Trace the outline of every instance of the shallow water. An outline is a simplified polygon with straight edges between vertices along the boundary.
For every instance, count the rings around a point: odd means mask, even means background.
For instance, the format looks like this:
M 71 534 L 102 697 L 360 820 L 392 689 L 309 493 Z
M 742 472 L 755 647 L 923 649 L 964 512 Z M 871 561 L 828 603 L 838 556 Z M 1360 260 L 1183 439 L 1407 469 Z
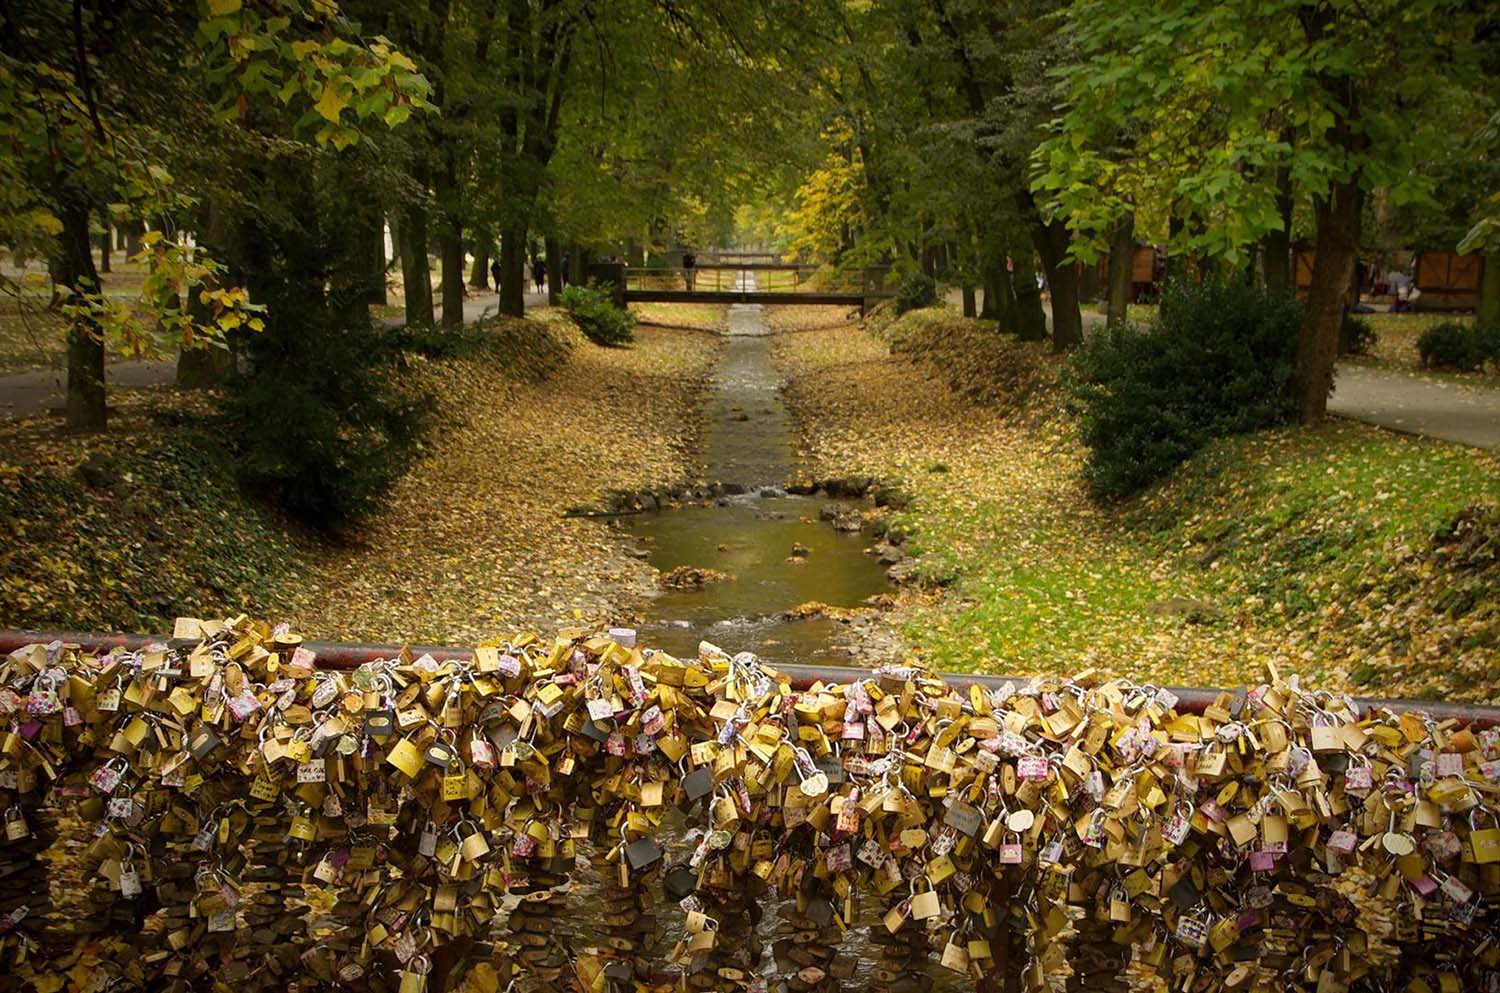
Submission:
M 818 516 L 826 505 L 849 512 L 855 505 L 817 498 L 786 495 L 780 491 L 793 465 L 791 418 L 778 392 L 780 383 L 770 360 L 770 338 L 758 305 L 734 305 L 728 309 L 729 334 L 724 357 L 714 377 L 705 433 L 705 458 L 709 480 L 744 489 L 745 495 L 727 498 L 726 505 L 684 508 L 628 517 L 622 525 L 648 549 L 651 564 L 663 572 L 682 566 L 712 569 L 735 577 L 688 590 L 668 589 L 644 606 L 641 642 L 680 655 L 695 655 L 701 639 L 732 652 L 752 651 L 771 662 L 842 663 L 848 658 L 829 644 L 839 625 L 829 619 L 784 620 L 783 613 L 813 600 L 835 607 L 852 607 L 889 588 L 883 569 L 865 550 L 872 542 L 868 535 L 839 532 Z M 808 552 L 804 557 L 791 555 L 798 545 Z
M 848 664 L 848 657 L 831 644 L 841 625 L 829 619 L 785 620 L 782 613 L 813 600 L 837 607 L 853 607 L 890 587 L 883 568 L 865 550 L 873 541 L 867 534 L 839 532 L 819 515 L 826 506 L 847 513 L 857 504 L 784 494 L 780 489 L 794 465 L 790 416 L 779 394 L 780 382 L 770 361 L 770 338 L 758 305 L 733 305 L 729 311 L 729 337 L 708 404 L 704 454 L 708 480 L 740 486 L 745 492 L 713 507 L 692 506 L 623 518 L 620 524 L 649 550 L 650 563 L 663 572 L 683 565 L 731 573 L 736 578 L 688 590 L 667 589 L 643 606 L 640 643 L 685 656 L 695 655 L 701 639 L 731 652 L 752 651 L 772 663 Z M 881 950 L 867 937 L 886 909 L 878 898 L 864 894 L 857 923 L 842 943 L 842 954 L 858 959 L 858 972 L 845 989 L 877 989 L 871 972 Z M 973 988 L 966 979 L 931 962 L 925 962 L 929 993 L 946 993 Z M 758 931 L 768 950 L 760 967 L 775 975 L 769 948 L 778 919 L 779 901 L 769 896 Z M 661 838 L 678 863 L 686 857 L 680 821 L 674 814 L 664 823 Z M 669 903 L 662 911 L 669 935 L 681 932 L 681 912 Z M 792 547 L 801 544 L 807 556 L 791 559 Z

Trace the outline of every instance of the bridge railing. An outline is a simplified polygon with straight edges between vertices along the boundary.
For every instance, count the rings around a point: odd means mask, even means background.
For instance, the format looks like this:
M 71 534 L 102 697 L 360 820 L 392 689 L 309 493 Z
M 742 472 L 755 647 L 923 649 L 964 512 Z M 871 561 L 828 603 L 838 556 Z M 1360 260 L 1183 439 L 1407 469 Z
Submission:
M 838 293 L 861 293 L 866 285 L 861 273 L 840 273 L 815 267 L 793 266 L 743 266 L 709 265 L 689 269 L 680 267 L 628 267 L 624 269 L 625 291 L 746 292 L 797 292 L 812 291 Z

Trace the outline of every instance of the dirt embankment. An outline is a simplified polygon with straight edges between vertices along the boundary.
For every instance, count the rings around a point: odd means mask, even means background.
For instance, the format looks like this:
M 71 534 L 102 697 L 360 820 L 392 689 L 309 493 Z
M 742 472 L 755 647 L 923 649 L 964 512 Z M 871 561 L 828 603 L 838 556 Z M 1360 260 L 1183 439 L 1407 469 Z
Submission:
M 562 519 L 564 507 L 596 500 L 613 487 L 646 487 L 694 476 L 702 387 L 720 348 L 710 320 L 672 329 L 642 324 L 630 348 L 606 349 L 588 343 L 559 313 L 544 312 L 540 320 L 493 322 L 491 343 L 453 360 L 414 360 L 415 376 L 439 396 L 440 414 L 423 457 L 397 485 L 382 512 L 338 544 L 294 527 L 242 491 L 205 396 L 164 391 L 112 396 L 115 415 L 108 436 L 68 437 L 42 418 L 6 426 L 0 437 L 0 515 L 6 522 L 0 550 L 0 626 L 160 631 L 178 614 L 213 616 L 246 611 L 290 620 L 317 639 L 466 642 L 523 627 L 605 617 L 650 581 L 649 569 L 623 553 L 627 546 L 595 522 Z

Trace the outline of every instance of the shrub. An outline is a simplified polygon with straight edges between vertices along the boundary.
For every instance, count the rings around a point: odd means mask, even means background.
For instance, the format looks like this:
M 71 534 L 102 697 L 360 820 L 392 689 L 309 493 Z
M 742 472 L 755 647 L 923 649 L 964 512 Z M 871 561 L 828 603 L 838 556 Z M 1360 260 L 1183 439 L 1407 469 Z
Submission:
M 1377 340 L 1377 336 L 1371 324 L 1366 320 L 1351 314 L 1345 314 L 1340 330 L 1339 351 L 1341 355 L 1367 355 Z
M 897 314 L 902 314 L 908 311 L 933 306 L 937 301 L 937 288 L 935 280 L 924 273 L 919 271 L 909 273 L 902 278 L 896 289 L 895 304 Z
M 227 410 L 236 426 L 241 475 L 246 485 L 275 500 L 291 514 L 319 527 L 335 527 L 373 512 L 416 455 L 433 399 L 402 384 L 398 373 L 406 360 L 399 331 L 364 325 L 345 328 L 305 326 L 281 312 L 289 327 L 278 330 L 275 310 L 267 332 L 250 341 L 252 372 L 228 391 Z
M 1297 301 L 1238 284 L 1212 281 L 1201 286 L 1170 285 L 1163 295 L 1158 320 L 1148 328 L 1116 327 L 1093 334 L 1075 356 L 1069 378 L 1082 440 L 1090 449 L 1084 468 L 1085 479 L 1096 496 L 1121 497 L 1159 480 L 1213 437 L 1249 431 L 1290 420 L 1297 409 L 1289 389 L 1302 306 Z
M 1488 362 L 1500 362 L 1500 329 L 1484 329 L 1455 322 L 1446 322 L 1431 326 L 1422 332 L 1417 343 L 1422 365 L 1427 368 L 1466 372 L 1478 371 Z
M 561 302 L 587 339 L 602 346 L 617 347 L 633 341 L 634 316 L 628 311 L 615 306 L 609 291 L 592 282 L 587 285 L 572 284 L 562 292 Z
M 391 329 L 397 348 L 436 360 L 460 359 L 471 355 L 494 339 L 493 331 L 487 325 L 476 323 L 458 327 L 423 325 L 416 326 L 408 325 Z

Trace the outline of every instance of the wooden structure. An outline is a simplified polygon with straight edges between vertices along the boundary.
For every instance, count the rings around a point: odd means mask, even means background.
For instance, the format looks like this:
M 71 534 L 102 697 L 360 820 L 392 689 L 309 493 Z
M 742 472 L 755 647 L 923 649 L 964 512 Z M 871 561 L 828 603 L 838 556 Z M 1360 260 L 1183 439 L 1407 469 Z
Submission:
M 857 276 L 827 275 L 815 280 L 816 270 L 808 267 L 782 264 L 766 265 L 721 263 L 685 268 L 639 268 L 610 263 L 590 265 L 588 279 L 613 288 L 616 305 L 623 307 L 631 303 L 772 304 L 858 306 L 864 313 L 879 300 L 895 295 L 884 286 L 888 270 L 883 267 L 866 269 Z
M 1415 272 L 1415 285 L 1421 293 L 1415 304 L 1415 310 L 1465 310 L 1478 308 L 1484 265 L 1483 257 L 1476 253 L 1461 254 L 1444 251 L 1422 251 L 1417 254 Z

